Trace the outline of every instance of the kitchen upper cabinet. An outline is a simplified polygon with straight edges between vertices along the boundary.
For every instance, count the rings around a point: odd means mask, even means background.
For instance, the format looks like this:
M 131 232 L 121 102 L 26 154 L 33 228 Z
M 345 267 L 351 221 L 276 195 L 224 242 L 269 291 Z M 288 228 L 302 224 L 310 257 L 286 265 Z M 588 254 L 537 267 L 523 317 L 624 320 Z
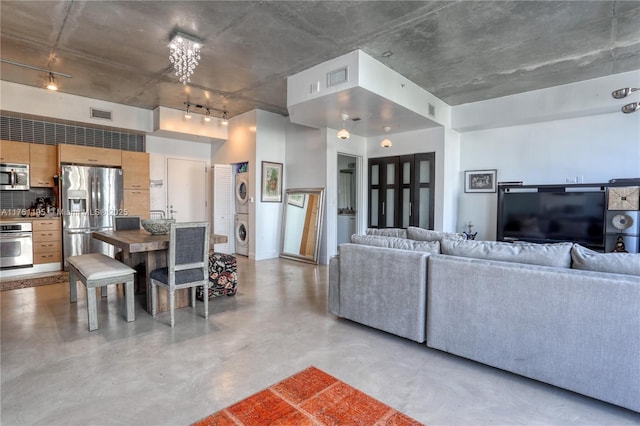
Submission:
M 124 176 L 124 189 L 149 189 L 150 177 L 149 166 L 150 162 L 148 153 L 142 152 L 122 151 L 122 168 Z
M 0 161 L 4 163 L 10 163 L 29 164 L 30 160 L 29 144 L 27 143 L 4 140 L 0 140 Z
M 30 156 L 30 187 L 54 187 L 54 183 L 53 176 L 57 174 L 57 151 L 56 146 L 39 144 L 24 144 L 29 146 Z
M 58 157 L 60 163 L 67 163 L 87 165 L 98 166 L 122 166 L 122 156 L 120 150 L 103 148 L 91 147 L 77 145 L 59 144 L 58 147 Z

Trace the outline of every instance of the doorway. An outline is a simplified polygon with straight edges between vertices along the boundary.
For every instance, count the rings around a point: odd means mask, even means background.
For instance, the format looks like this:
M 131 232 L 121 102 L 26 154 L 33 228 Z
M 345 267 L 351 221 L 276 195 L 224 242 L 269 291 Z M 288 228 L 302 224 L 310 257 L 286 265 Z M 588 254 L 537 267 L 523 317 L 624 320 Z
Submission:
M 166 216 L 175 218 L 179 222 L 207 221 L 207 200 L 206 185 L 207 179 L 205 161 L 168 158 L 167 163 L 167 170 L 168 194 L 167 201 L 168 207 Z
M 357 232 L 362 212 L 361 194 L 359 189 L 361 185 L 361 158 L 359 157 L 347 154 L 338 154 L 337 168 L 338 172 L 337 181 L 338 206 L 337 217 L 337 245 L 351 241 L 351 235 Z

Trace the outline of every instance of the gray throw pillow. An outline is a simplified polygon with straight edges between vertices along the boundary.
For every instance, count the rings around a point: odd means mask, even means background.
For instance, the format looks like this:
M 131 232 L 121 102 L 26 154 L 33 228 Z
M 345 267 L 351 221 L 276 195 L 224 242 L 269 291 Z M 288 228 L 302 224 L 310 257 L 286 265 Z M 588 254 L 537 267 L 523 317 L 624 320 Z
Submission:
M 572 268 L 576 269 L 603 272 L 640 276 L 640 254 L 636 253 L 600 253 L 581 246 L 578 244 L 574 244 L 571 250 L 572 264 Z
M 406 229 L 407 238 L 414 240 L 421 241 L 439 241 L 444 238 L 455 239 L 465 239 L 464 235 L 460 233 L 453 233 L 430 230 L 425 229 L 417 227 L 411 227 L 411 226 Z
M 507 242 L 460 240 L 443 239 L 441 242 L 441 250 L 443 254 L 472 258 L 492 260 L 565 268 L 570 268 L 571 264 L 571 251 L 572 243 L 541 244 L 529 243 L 523 243 L 515 244 Z
M 437 241 L 432 242 L 422 241 L 417 241 L 401 238 L 372 235 L 353 234 L 351 238 L 352 243 L 366 245 L 390 248 L 424 252 L 432 254 L 440 254 L 440 243 Z
M 375 235 L 391 237 L 403 238 L 407 238 L 407 230 L 400 228 L 366 228 L 366 235 Z

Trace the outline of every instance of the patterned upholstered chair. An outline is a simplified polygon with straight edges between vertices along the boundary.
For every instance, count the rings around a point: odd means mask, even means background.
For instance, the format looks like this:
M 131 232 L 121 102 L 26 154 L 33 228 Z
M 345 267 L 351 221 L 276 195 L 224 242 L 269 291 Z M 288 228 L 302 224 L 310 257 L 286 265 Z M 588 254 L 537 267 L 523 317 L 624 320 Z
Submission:
M 209 299 L 225 295 L 232 296 L 236 294 L 237 288 L 237 268 L 236 257 L 232 255 L 216 252 L 211 250 L 209 254 L 209 272 L 208 295 Z M 200 300 L 204 300 L 204 286 L 197 288 L 196 297 Z
M 195 309 L 196 293 L 196 287 L 207 285 L 208 279 L 209 227 L 208 222 L 187 222 L 185 223 L 172 223 L 169 232 L 170 237 L 167 255 L 167 267 L 157 269 L 151 272 L 150 276 L 152 296 L 151 300 L 153 317 L 156 317 L 157 305 L 157 286 L 161 286 L 167 289 L 169 294 L 170 323 L 172 328 L 175 323 L 175 290 L 191 288 L 191 305 Z M 208 294 L 204 294 L 204 317 L 208 319 Z

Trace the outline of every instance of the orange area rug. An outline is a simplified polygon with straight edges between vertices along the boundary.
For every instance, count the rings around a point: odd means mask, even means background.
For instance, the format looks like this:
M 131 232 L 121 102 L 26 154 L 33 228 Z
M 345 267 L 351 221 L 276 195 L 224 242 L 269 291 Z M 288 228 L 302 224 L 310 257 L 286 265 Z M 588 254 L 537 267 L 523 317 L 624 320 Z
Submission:
M 230 425 L 238 426 L 293 425 L 422 425 L 422 424 L 324 372 L 312 366 L 270 387 L 207 417 L 193 424 L 197 426 Z

